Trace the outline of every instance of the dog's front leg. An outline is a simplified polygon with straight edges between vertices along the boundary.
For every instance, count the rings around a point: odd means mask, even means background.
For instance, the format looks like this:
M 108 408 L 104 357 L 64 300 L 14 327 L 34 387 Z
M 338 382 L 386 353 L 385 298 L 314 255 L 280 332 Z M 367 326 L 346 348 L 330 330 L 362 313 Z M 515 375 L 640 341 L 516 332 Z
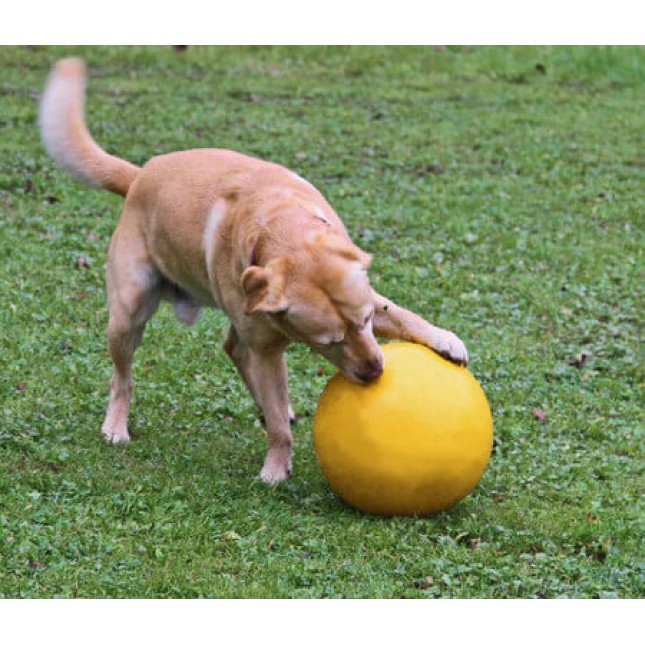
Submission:
M 267 353 L 262 353 L 249 348 L 247 368 L 253 376 L 253 388 L 264 416 L 268 438 L 268 451 L 259 477 L 268 484 L 276 484 L 284 480 L 291 474 L 292 466 L 291 452 L 293 440 L 290 428 L 287 370 L 286 360 L 283 351 Z
M 468 357 L 465 345 L 454 333 L 432 325 L 416 314 L 395 304 L 374 291 L 374 301 L 375 311 L 373 325 L 374 333 L 377 337 L 404 340 L 424 345 L 457 364 L 467 365 Z
M 223 344 L 223 347 L 237 368 L 254 400 L 260 409 L 262 409 L 253 372 L 250 366 L 249 349 L 247 345 L 241 340 L 234 326 L 231 325 L 226 339 Z M 289 403 L 289 418 L 291 423 L 295 423 L 297 417 L 291 405 Z

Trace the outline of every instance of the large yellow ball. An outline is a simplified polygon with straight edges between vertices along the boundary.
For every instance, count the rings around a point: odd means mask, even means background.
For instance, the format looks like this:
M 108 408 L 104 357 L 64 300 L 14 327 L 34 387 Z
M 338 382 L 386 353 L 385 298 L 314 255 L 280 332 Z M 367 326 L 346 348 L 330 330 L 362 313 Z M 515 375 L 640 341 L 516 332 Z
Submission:
M 483 475 L 490 457 L 493 438 L 492 414 L 482 388 L 466 368 L 454 365 L 423 346 L 409 343 L 392 343 L 384 346 L 385 366 L 382 376 L 370 385 L 359 385 L 338 374 L 330 380 L 319 402 L 314 421 L 314 446 L 321 469 L 331 488 L 350 505 L 365 512 L 380 515 L 426 515 L 450 508 L 471 492 Z

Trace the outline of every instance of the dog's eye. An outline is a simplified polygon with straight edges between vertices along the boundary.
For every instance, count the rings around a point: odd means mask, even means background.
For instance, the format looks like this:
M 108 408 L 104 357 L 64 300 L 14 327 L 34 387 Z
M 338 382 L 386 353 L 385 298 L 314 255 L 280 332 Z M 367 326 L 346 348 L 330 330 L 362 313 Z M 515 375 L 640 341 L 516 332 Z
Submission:
M 327 347 L 333 347 L 342 345 L 344 341 L 344 338 L 337 339 L 331 339 L 327 338 L 325 339 L 320 339 L 318 343 L 320 346 Z
M 366 317 L 362 323 L 362 324 L 357 327 L 358 331 L 361 331 L 367 327 L 373 318 L 374 313 L 372 310 Z

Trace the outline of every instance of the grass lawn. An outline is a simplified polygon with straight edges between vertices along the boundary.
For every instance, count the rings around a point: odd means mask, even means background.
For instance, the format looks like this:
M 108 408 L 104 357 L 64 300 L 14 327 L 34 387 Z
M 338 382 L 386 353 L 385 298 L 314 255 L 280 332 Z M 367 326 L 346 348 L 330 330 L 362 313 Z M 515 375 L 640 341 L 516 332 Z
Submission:
M 640 338 L 645 279 L 643 268 L 645 48 L 191 48 L 180 54 L 169 48 L 2 48 L 0 54 L 0 321 L 2 344 L 0 443 L 0 597 L 644 597 L 643 550 L 643 359 Z M 137 386 L 131 419 L 132 443 L 126 448 L 105 446 L 100 435 L 110 372 L 106 343 L 105 263 L 110 235 L 122 208 L 120 198 L 84 187 L 56 169 L 42 150 L 36 126 L 37 101 L 51 63 L 69 54 L 82 54 L 90 68 L 88 120 L 96 140 L 110 151 L 138 164 L 155 154 L 193 147 L 227 147 L 282 163 L 316 183 L 344 219 L 355 241 L 374 256 L 371 278 L 383 294 L 464 338 L 471 355 L 471 369 L 486 390 L 495 418 L 496 446 L 488 471 L 473 494 L 449 512 L 431 518 L 381 519 L 355 513 L 330 491 L 317 466 L 311 440 L 311 414 L 332 368 L 301 346 L 289 352 L 292 399 L 302 419 L 296 427 L 294 475 L 274 490 L 257 482 L 266 442 L 255 408 L 221 346 L 228 323 L 220 312 L 208 312 L 193 329 L 180 326 L 166 305 L 151 322 L 136 361 Z

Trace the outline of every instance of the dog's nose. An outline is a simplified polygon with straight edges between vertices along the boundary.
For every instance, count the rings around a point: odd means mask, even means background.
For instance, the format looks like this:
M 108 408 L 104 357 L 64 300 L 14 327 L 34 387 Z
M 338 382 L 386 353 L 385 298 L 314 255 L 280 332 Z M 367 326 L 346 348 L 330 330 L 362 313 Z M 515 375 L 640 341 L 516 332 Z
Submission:
M 371 382 L 377 379 L 383 373 L 383 362 L 379 359 L 372 359 L 374 360 L 369 360 L 364 363 L 360 371 L 357 372 L 357 375 L 360 380 L 366 382 Z

